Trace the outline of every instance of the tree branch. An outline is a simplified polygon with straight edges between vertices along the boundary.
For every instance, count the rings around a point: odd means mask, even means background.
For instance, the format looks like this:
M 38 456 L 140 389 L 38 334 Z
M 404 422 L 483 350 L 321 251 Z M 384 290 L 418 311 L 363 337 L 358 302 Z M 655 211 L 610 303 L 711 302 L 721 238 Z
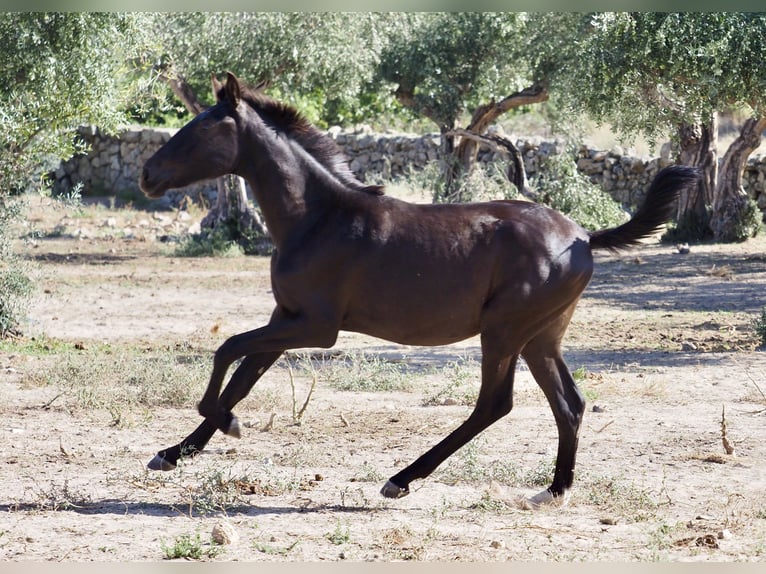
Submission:
M 500 151 L 507 154 L 510 158 L 513 164 L 509 167 L 509 179 L 516 187 L 522 195 L 534 201 L 537 201 L 537 195 L 530 189 L 524 165 L 523 158 L 519 149 L 509 140 L 500 136 L 494 135 L 481 135 L 465 129 L 456 129 L 447 133 L 447 135 L 459 136 L 480 144 L 486 145 L 494 151 Z
M 167 82 L 173 92 L 179 99 L 190 113 L 196 115 L 203 111 L 206 107 L 201 103 L 194 92 L 182 76 L 177 74 L 173 76 L 169 75 L 164 70 L 160 72 L 159 78 Z
M 474 112 L 470 123 L 468 129 L 475 133 L 482 133 L 499 117 L 511 109 L 514 109 L 526 105 L 541 103 L 549 99 L 549 94 L 547 88 L 540 84 L 535 84 L 507 96 L 498 102 L 493 101 L 479 106 Z

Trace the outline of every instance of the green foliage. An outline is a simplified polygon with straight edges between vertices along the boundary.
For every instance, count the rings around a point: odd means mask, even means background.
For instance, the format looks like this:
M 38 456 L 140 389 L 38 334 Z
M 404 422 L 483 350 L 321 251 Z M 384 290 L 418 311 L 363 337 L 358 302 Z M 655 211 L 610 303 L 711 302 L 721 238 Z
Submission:
M 760 312 L 760 316 L 753 320 L 753 327 L 758 338 L 759 343 L 762 347 L 766 347 L 766 306 L 762 307 Z
M 448 203 L 516 199 L 520 197 L 515 187 L 509 181 L 506 175 L 506 164 L 502 162 L 496 162 L 486 165 L 474 165 L 470 172 L 460 174 L 448 189 L 444 181 L 443 171 L 434 169 L 440 162 L 433 162 L 430 168 L 431 182 L 423 181 L 432 191 L 434 203 Z M 445 161 L 451 161 L 448 157 Z
M 407 104 L 419 115 L 428 117 L 441 126 L 452 128 L 456 119 L 465 110 L 483 101 L 504 96 L 510 91 L 518 90 L 526 83 L 528 75 L 519 47 L 522 43 L 523 17 L 518 13 L 443 12 L 411 14 L 399 22 L 398 41 L 386 45 L 380 55 L 380 76 L 384 80 L 398 85 L 398 92 L 411 95 L 411 101 Z
M 124 117 L 120 110 L 130 90 L 128 62 L 140 38 L 137 25 L 139 15 L 108 13 L 73 13 L 10 12 L 0 14 L 0 249 L 3 265 L 0 271 L 0 337 L 14 332 L 19 324 L 32 285 L 20 260 L 12 255 L 10 247 L 9 225 L 20 215 L 17 206 L 8 201 L 7 197 L 27 190 L 44 188 L 46 183 L 44 175 L 56 162 L 84 149 L 84 144 L 72 135 L 80 124 L 93 123 L 107 131 L 116 127 Z
M 587 229 L 592 230 L 615 226 L 625 222 L 627 216 L 618 203 L 596 185 L 592 184 L 586 176 L 578 172 L 574 161 L 567 154 L 558 154 L 549 156 L 541 162 L 537 176 L 531 179 L 530 184 L 537 192 L 541 202 L 565 214 Z
M 144 56 L 154 69 L 172 77 L 179 74 L 186 80 L 200 100 L 211 104 L 213 100 L 210 85 L 210 74 L 231 71 L 249 83 L 268 81 L 271 95 L 301 107 L 312 121 L 325 125 L 332 123 L 349 123 L 370 115 L 364 108 L 384 110 L 391 106 L 392 99 L 373 86 L 375 65 L 382 45 L 389 41 L 388 28 L 401 17 L 397 13 L 343 12 L 218 12 L 198 13 L 155 13 L 149 26 L 157 40 L 154 50 Z
M 411 382 L 405 369 L 401 364 L 386 359 L 376 354 L 354 353 L 348 353 L 337 359 L 333 359 L 327 367 L 326 377 L 335 389 L 343 391 L 371 392 L 408 390 L 411 386 Z
M 4 199 L 0 192 L 0 339 L 12 334 L 18 334 L 20 324 L 24 320 L 30 297 L 33 291 L 33 284 L 28 274 L 27 266 L 23 260 L 15 254 L 12 248 L 12 235 L 11 224 L 18 218 L 19 210 L 19 205 L 17 201 Z
M 174 256 L 185 257 L 235 257 L 243 255 L 268 255 L 274 247 L 270 239 L 255 232 L 242 231 L 237 221 L 229 221 L 213 229 L 206 229 L 197 234 L 192 234 L 183 239 L 174 252 Z
M 223 550 L 220 546 L 209 543 L 204 543 L 198 531 L 195 535 L 183 534 L 176 537 L 170 546 L 162 542 L 161 547 L 165 559 L 169 560 L 178 559 L 184 559 L 199 560 L 203 558 L 212 558 L 220 554 Z
M 0 144 L 0 193 L 20 191 L 37 182 L 43 163 L 51 156 L 64 160 L 83 148 L 83 144 L 73 138 L 73 132 L 80 124 L 93 123 L 106 130 L 115 128 L 125 117 L 120 111 L 130 93 L 128 60 L 140 36 L 137 28 L 138 16 L 114 13 L 42 13 L 18 12 L 0 14 Z
M 326 535 L 326 538 L 333 544 L 337 545 L 341 545 L 350 542 L 350 530 L 348 526 L 344 528 L 341 523 L 340 519 L 338 519 L 334 530 Z

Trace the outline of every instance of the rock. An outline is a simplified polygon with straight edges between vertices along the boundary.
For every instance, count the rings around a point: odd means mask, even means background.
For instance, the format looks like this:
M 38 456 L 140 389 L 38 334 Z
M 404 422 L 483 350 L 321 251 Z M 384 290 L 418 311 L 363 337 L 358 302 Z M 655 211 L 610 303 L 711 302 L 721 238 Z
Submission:
M 215 524 L 212 530 L 211 538 L 216 544 L 223 545 L 229 545 L 234 544 L 239 540 L 239 535 L 231 524 L 227 522 L 221 522 Z
M 723 529 L 717 533 L 717 538 L 723 540 L 727 540 L 732 538 L 732 533 L 727 529 Z

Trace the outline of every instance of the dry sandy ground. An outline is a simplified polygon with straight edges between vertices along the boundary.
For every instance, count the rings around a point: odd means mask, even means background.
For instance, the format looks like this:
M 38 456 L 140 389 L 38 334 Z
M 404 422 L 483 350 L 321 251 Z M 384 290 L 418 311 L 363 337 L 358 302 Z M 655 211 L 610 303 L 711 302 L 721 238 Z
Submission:
M 445 388 L 445 370 L 460 362 L 469 385 L 478 386 L 478 341 L 442 348 L 402 347 L 344 332 L 335 350 L 383 357 L 411 373 L 414 383 L 403 391 L 340 391 L 321 374 L 300 426 L 292 423 L 289 372 L 284 361 L 274 366 L 236 411 L 246 426 L 240 441 L 217 434 L 204 454 L 169 473 L 146 472 L 145 464 L 158 449 L 176 443 L 200 421 L 193 408 L 151 407 L 117 423 L 109 409 L 79 409 L 57 386 L 28 384 L 32 377 L 55 367 L 57 343 L 75 343 L 82 349 L 179 347 L 208 357 L 227 336 L 263 324 L 272 310 L 266 257 L 180 259 L 157 237 L 180 229 L 189 221 L 160 221 L 138 211 L 89 210 L 77 215 L 41 201 L 32 206 L 28 230 L 38 230 L 38 239 L 19 243 L 19 251 L 28 258 L 38 285 L 25 335 L 52 342 L 50 356 L 27 354 L 8 347 L 0 354 L 0 559 L 4 561 L 160 561 L 184 543 L 201 553 L 199 560 L 216 561 L 763 561 L 766 554 L 766 355 L 757 348 L 752 323 L 765 303 L 766 241 L 759 239 L 735 246 L 693 246 L 690 254 L 679 255 L 672 246 L 651 245 L 621 256 L 599 255 L 596 273 L 575 316 L 565 346 L 569 367 L 580 370 L 589 404 L 582 429 L 575 489 L 568 507 L 531 512 L 517 508 L 516 498 L 538 492 L 534 476 L 549 478 L 557 433 L 548 406 L 523 364 L 518 370 L 514 410 L 450 459 L 427 480 L 416 482 L 409 497 L 393 501 L 377 494 L 385 479 L 438 441 L 468 416 L 471 407 L 458 400 L 426 405 L 424 399 Z M 221 522 L 235 534 L 232 544 L 211 544 L 211 531 Z M 723 409 L 733 455 L 724 451 L 721 422 Z M 89 383 L 97 387 L 113 384 L 108 369 Z M 299 397 L 305 396 L 309 377 L 297 378 Z

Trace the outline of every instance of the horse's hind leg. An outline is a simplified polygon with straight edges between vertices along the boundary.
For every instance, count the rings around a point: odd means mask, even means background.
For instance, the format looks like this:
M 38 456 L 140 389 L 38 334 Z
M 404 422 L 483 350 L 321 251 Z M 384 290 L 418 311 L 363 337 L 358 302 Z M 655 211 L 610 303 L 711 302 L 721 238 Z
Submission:
M 482 337 L 483 356 L 482 361 L 482 382 L 478 399 L 472 415 L 444 439 L 407 467 L 389 479 L 382 489 L 380 494 L 389 498 L 399 498 L 409 493 L 409 484 L 413 480 L 427 477 L 446 459 L 482 431 L 511 411 L 514 373 L 518 355 L 503 356 L 492 350 Z
M 562 357 L 560 349 L 560 340 L 564 327 L 558 321 L 559 329 L 552 329 L 539 335 L 526 346 L 522 354 L 532 374 L 546 396 L 551 407 L 558 430 L 558 448 L 553 481 L 549 488 L 527 500 L 525 506 L 529 508 L 535 508 L 547 504 L 566 504 L 568 492 L 573 483 L 576 454 L 580 427 L 585 408 L 585 402 L 569 370 Z
M 228 384 L 220 395 L 220 402 L 227 410 L 231 410 L 238 402 L 245 398 L 255 384 L 262 375 L 280 356 L 281 352 L 253 354 L 246 357 L 234 372 Z M 196 455 L 203 450 L 217 429 L 216 425 L 208 419 L 204 419 L 202 423 L 188 436 L 178 444 L 161 451 L 148 463 L 148 469 L 168 471 L 175 468 L 179 459 L 183 457 Z M 239 435 L 239 427 L 233 418 L 235 432 L 230 434 Z

